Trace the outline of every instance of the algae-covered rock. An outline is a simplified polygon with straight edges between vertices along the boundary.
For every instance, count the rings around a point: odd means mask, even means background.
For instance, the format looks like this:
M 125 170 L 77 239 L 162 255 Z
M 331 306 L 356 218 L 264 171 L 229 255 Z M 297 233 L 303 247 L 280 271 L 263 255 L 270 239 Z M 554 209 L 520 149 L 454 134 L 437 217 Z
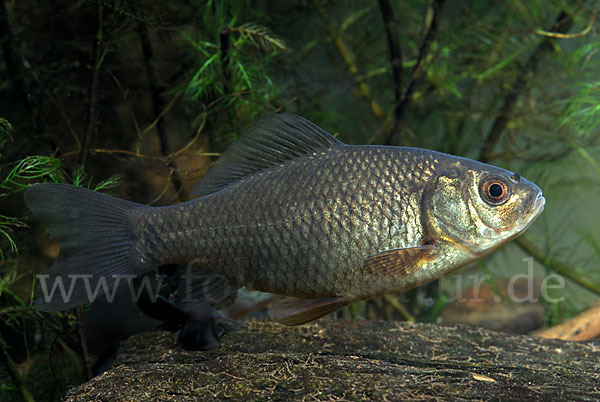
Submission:
M 600 399 L 600 342 L 567 342 L 520 335 L 511 335 L 463 326 L 445 326 L 397 322 L 340 321 L 336 323 L 323 321 L 298 327 L 285 327 L 270 323 L 249 323 L 248 328 L 225 335 L 221 349 L 189 352 L 176 346 L 171 335 L 165 332 L 146 333 L 129 338 L 120 348 L 112 369 L 71 391 L 66 399 L 76 401 L 101 400 L 186 400 L 231 398 L 248 400 L 329 399 L 468 399 L 472 398 L 549 399 Z

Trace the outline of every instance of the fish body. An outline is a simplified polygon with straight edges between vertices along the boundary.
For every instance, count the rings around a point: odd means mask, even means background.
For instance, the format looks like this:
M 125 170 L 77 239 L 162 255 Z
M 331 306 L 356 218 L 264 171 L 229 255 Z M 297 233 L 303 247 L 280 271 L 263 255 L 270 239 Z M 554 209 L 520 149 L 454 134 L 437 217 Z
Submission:
M 50 271 L 54 277 L 75 272 L 98 275 L 117 274 L 137 275 L 164 264 L 185 264 L 206 279 L 192 291 L 194 296 L 204 296 L 208 293 L 230 294 L 242 286 L 266 292 L 295 297 L 277 308 L 274 316 L 288 325 L 312 320 L 354 301 L 412 288 L 440 277 L 484 256 L 524 231 L 542 211 L 545 202 L 540 188 L 513 172 L 471 160 L 428 150 L 404 147 L 348 145 L 342 143 L 309 121 L 293 115 L 283 114 L 263 118 L 241 136 L 199 182 L 194 191 L 201 197 L 168 207 L 150 207 L 112 198 L 70 186 L 46 184 L 32 187 L 25 196 L 28 206 L 58 240 L 65 254 Z M 70 301 L 45 303 L 47 310 L 61 309 L 87 301 L 85 292 L 75 289 Z

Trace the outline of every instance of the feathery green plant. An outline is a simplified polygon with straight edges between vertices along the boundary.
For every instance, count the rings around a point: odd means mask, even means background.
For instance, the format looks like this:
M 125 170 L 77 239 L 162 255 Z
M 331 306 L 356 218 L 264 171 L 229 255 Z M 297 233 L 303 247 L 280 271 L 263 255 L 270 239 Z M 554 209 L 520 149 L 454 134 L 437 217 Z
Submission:
M 7 250 L 0 249 L 0 264 L 2 268 L 0 276 L 0 298 L 2 306 L 0 310 L 0 320 L 5 328 L 11 328 L 18 332 L 23 332 L 27 322 L 36 324 L 36 334 L 55 338 L 60 349 L 68 358 L 70 367 L 81 367 L 81 363 L 77 355 L 57 334 L 69 332 L 75 327 L 71 321 L 55 321 L 49 320 L 32 306 L 34 294 L 32 291 L 28 298 L 23 298 L 16 289 L 18 282 L 25 280 L 30 276 L 30 272 L 17 273 L 17 259 L 5 260 Z M 5 163 L 1 167 L 9 167 L 8 173 L 0 179 L 0 199 L 24 190 L 37 181 L 64 182 L 63 161 L 55 157 L 33 155 L 25 157 L 15 162 Z M 8 354 L 4 340 L 0 336 L 0 342 L 4 363 L 0 369 L 0 392 L 18 391 L 24 400 L 33 401 L 33 397 L 26 384 L 27 380 L 19 374 L 15 364 Z M 8 252 L 16 254 L 18 251 L 17 245 L 11 234 L 14 229 L 27 227 L 23 219 L 0 214 L 0 235 L 8 242 Z M 113 186 L 118 182 L 118 177 L 111 177 L 92 187 L 92 180 L 87 178 L 80 169 L 76 169 L 71 181 L 78 185 L 84 185 L 98 191 Z M 12 140 L 12 127 L 6 119 L 0 118 L 0 149 Z M 48 354 L 53 347 L 48 340 Z M 5 380 L 6 374 L 11 378 L 12 383 Z M 69 313 L 62 313 L 58 315 L 68 317 Z M 54 387 L 60 387 L 60 383 L 53 383 Z M 35 288 L 32 282 L 31 289 Z
M 193 63 L 195 67 L 185 85 L 177 90 L 181 94 L 193 104 L 200 104 L 204 106 L 205 116 L 210 120 L 222 120 L 233 123 L 236 128 L 242 127 L 258 116 L 273 108 L 270 104 L 274 102 L 283 89 L 281 85 L 276 85 L 272 77 L 274 60 L 288 47 L 271 29 L 257 21 L 265 17 L 259 13 L 255 13 L 243 2 L 228 2 L 216 0 L 207 5 L 198 6 L 195 19 L 199 28 L 192 33 L 184 32 L 182 34 L 193 48 Z M 240 131 L 227 125 L 214 128 L 212 138 L 227 138 Z
M 252 23 L 246 23 L 236 27 L 232 27 L 228 29 L 233 32 L 239 32 L 242 39 L 249 42 L 254 46 L 262 49 L 265 51 L 287 50 L 284 42 L 273 33 L 272 30 L 267 27 Z
M 5 163 L 2 167 L 10 167 L 9 172 L 0 181 L 0 198 L 5 197 L 28 188 L 31 184 L 31 180 L 47 179 L 54 181 L 59 182 L 61 177 L 60 170 L 63 164 L 58 158 L 45 156 L 28 156 L 15 162 Z M 16 253 L 18 250 L 17 246 L 10 234 L 13 229 L 27 226 L 21 219 L 0 214 L 0 236 L 4 237 L 8 242 L 9 250 Z M 0 151 L 7 142 L 12 141 L 12 126 L 6 119 L 0 118 Z M 0 248 L 0 261 L 4 260 L 4 251 Z M 2 158 L 2 154 L 0 154 L 0 161 Z

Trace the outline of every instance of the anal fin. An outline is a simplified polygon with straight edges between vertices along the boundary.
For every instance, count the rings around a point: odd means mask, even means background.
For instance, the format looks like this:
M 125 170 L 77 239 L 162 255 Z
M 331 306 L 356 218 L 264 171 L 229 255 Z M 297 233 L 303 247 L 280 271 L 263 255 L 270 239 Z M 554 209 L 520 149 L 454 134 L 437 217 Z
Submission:
M 284 298 L 274 303 L 269 312 L 270 315 L 273 320 L 282 324 L 291 326 L 303 324 L 317 319 L 334 312 L 348 305 L 353 300 L 347 297 L 336 297 L 309 299 L 297 298 L 288 297 L 290 298 Z

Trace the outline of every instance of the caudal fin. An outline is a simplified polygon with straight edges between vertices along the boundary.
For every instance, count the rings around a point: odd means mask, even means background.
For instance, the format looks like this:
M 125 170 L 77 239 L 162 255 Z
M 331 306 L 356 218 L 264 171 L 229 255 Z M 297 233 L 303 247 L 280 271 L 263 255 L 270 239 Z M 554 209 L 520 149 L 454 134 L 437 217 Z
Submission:
M 40 310 L 49 312 L 65 310 L 105 295 L 109 298 L 114 295 L 117 281 L 140 275 L 150 269 L 149 262 L 142 263 L 133 246 L 133 239 L 131 218 L 133 210 L 150 207 L 111 197 L 86 189 L 70 185 L 56 184 L 38 184 L 25 191 L 24 197 L 27 206 L 48 230 L 52 237 L 60 243 L 60 254 L 50 270 L 50 275 L 39 276 L 38 297 L 36 304 Z

